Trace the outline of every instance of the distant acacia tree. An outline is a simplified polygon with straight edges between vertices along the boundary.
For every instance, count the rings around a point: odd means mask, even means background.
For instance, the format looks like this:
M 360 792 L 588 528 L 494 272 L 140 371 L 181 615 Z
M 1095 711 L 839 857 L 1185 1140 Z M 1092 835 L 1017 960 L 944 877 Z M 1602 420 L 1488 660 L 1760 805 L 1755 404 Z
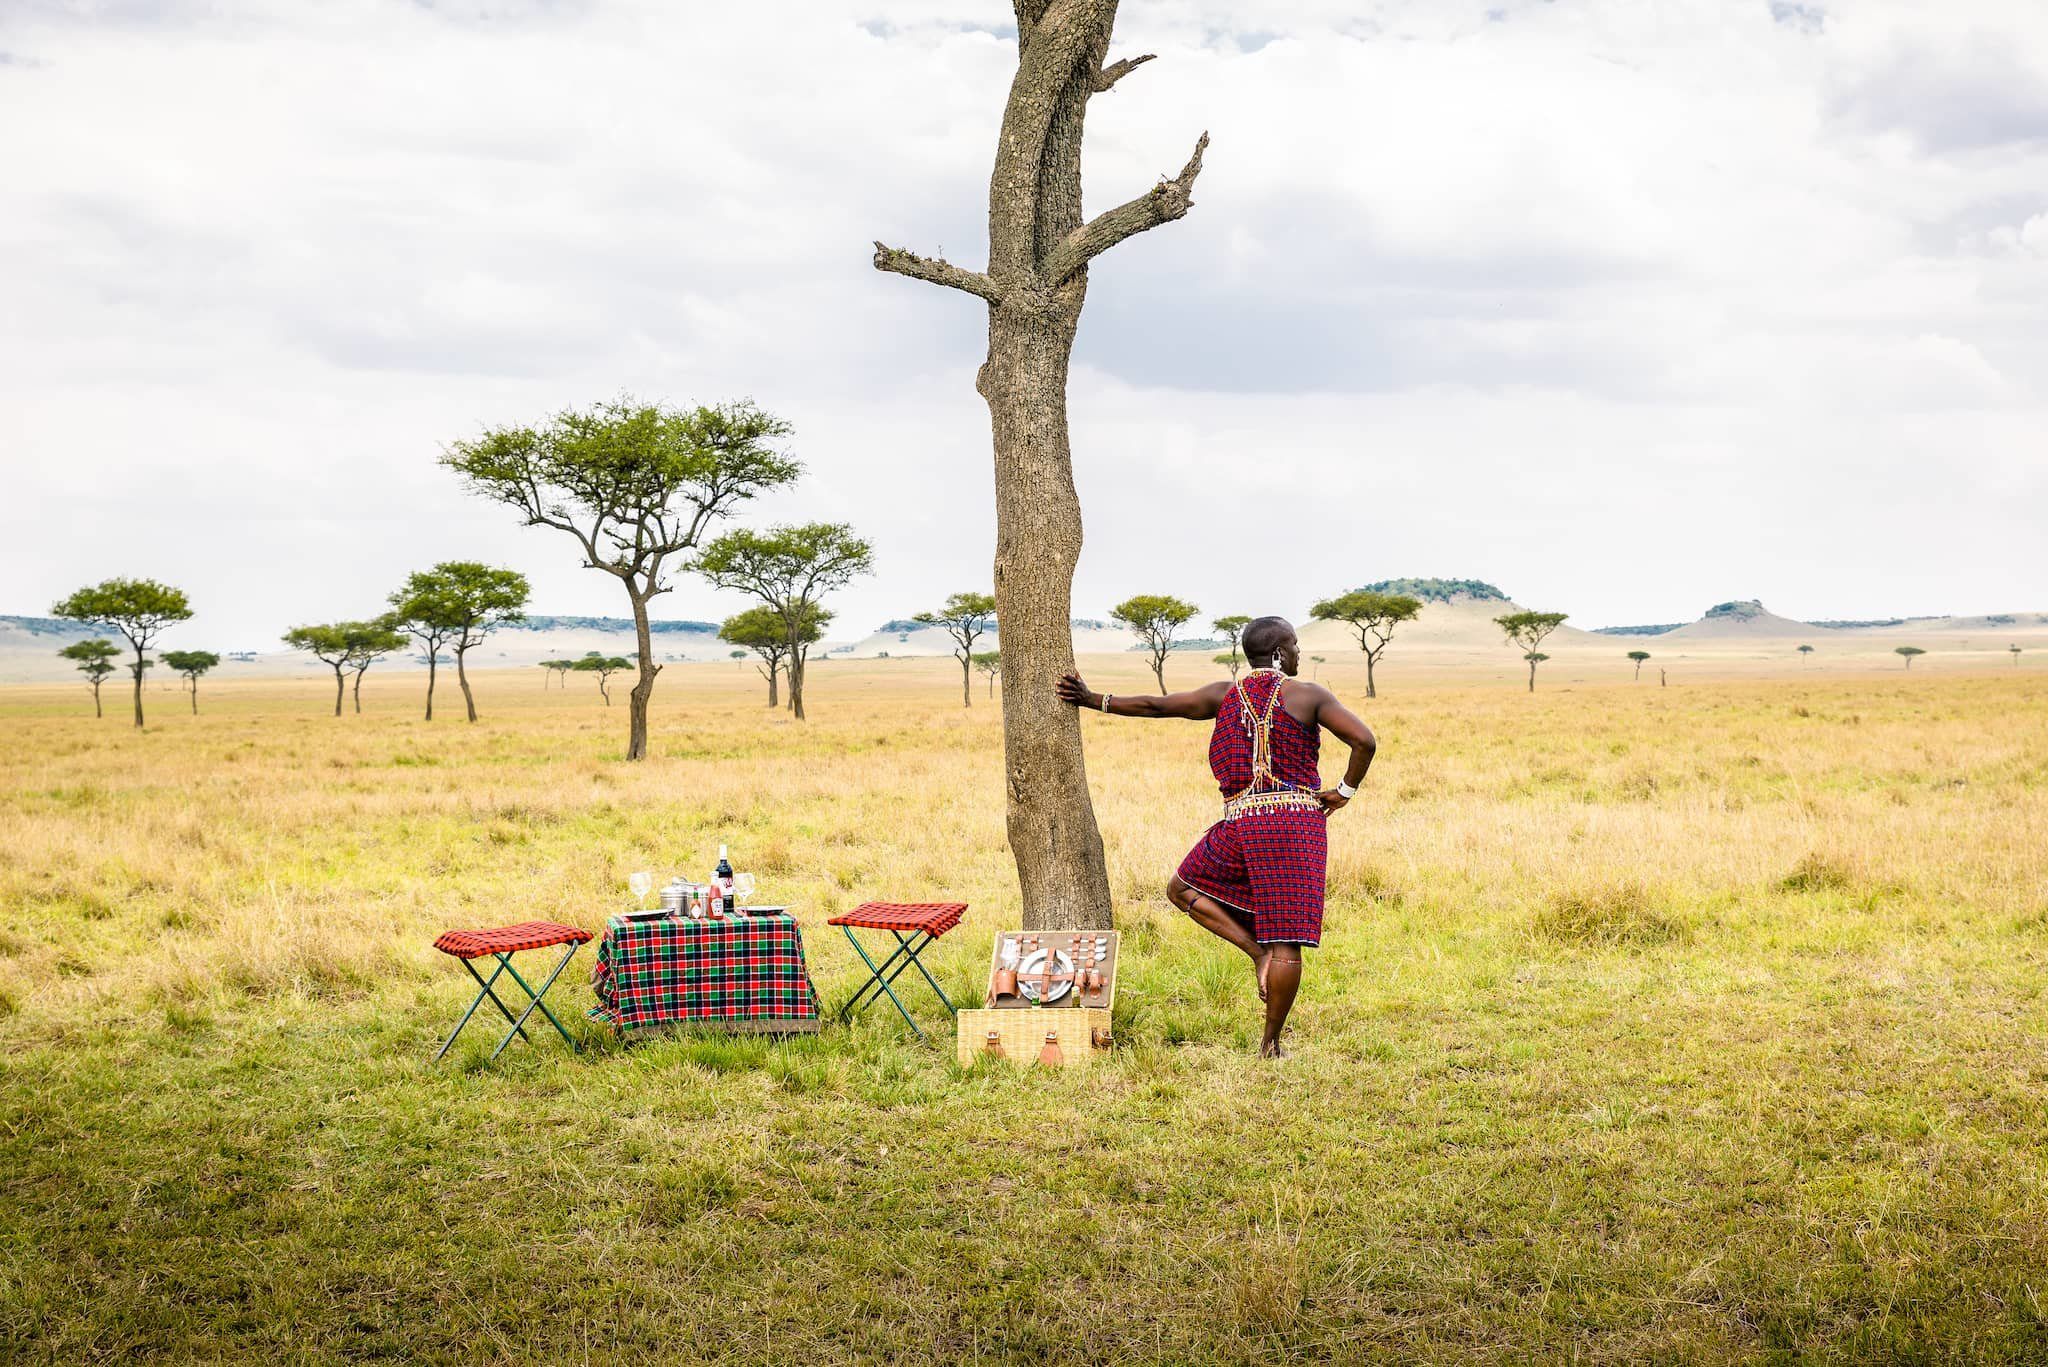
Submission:
M 220 656 L 216 653 L 204 651 L 166 651 L 161 657 L 164 664 L 184 678 L 191 697 L 191 709 L 194 716 L 197 712 L 196 693 L 199 678 L 220 664 Z
M 1534 691 L 1537 665 L 1549 658 L 1539 651 L 1540 643 L 1569 617 L 1564 613 L 1524 611 L 1495 617 L 1495 622 L 1503 630 L 1508 643 L 1521 647 L 1530 667 L 1528 686 L 1530 693 Z
M 1905 668 L 1909 669 L 1915 657 L 1926 653 L 1922 648 L 1908 645 L 1903 645 L 1895 648 L 1895 653 L 1904 658 Z
M 974 641 L 995 621 L 995 600 L 992 595 L 976 592 L 952 594 L 941 611 L 917 614 L 912 620 L 922 625 L 941 627 L 955 642 L 954 656 L 961 663 L 963 679 L 963 706 L 971 707 L 971 671 Z
M 1236 680 L 1240 658 L 1236 652 L 1216 653 L 1212 658 L 1213 663 L 1230 669 L 1232 679 Z
M 768 682 L 768 708 L 780 706 L 778 681 L 791 649 L 788 632 L 780 615 L 768 606 L 749 609 L 726 619 L 719 631 L 720 638 L 746 648 L 733 653 L 735 658 L 743 658 L 749 650 L 761 658 L 758 670 Z M 812 613 L 802 632 L 802 645 L 816 644 L 832 615 L 819 608 Z
M 1351 628 L 1366 658 L 1368 670 L 1367 698 L 1376 698 L 1374 671 L 1377 660 L 1387 647 L 1396 626 L 1419 615 L 1422 605 L 1416 597 L 1358 589 L 1317 603 L 1310 609 L 1313 619 L 1343 622 Z
M 281 638 L 288 646 L 303 651 L 332 668 L 337 682 L 333 716 L 341 717 L 346 687 L 345 672 L 351 661 L 351 648 L 348 627 L 361 624 L 336 623 L 298 626 L 289 629 Z
M 1634 676 L 1635 680 L 1639 682 L 1642 664 L 1652 657 L 1648 651 L 1636 650 L 1628 652 L 1626 657 L 1634 662 L 1635 669 Z
M 1814 652 L 1814 647 L 1809 644 L 1802 644 L 1797 647 L 1797 652 L 1801 655 L 1803 664 L 1805 661 L 1805 657 L 1810 656 Z
M 2008 648 L 2013 660 L 2013 664 L 2018 667 L 2022 651 L 2022 647 L 2015 643 L 2008 646 Z M 95 693 L 97 698 L 97 685 L 95 685 Z
M 696 567 L 715 587 L 752 593 L 780 619 L 790 645 L 785 664 L 792 713 L 798 721 L 805 719 L 804 688 L 808 649 L 807 631 L 818 619 L 823 594 L 845 586 L 855 578 L 873 572 L 871 544 L 855 536 L 847 524 L 814 523 L 797 526 L 777 526 L 764 531 L 739 530 L 723 534 L 705 550 Z
M 573 662 L 571 668 L 578 672 L 589 672 L 597 674 L 600 689 L 605 705 L 609 707 L 608 680 L 611 674 L 632 667 L 632 662 L 622 657 L 603 655 L 597 652 L 592 652 Z
M 566 674 L 574 667 L 575 661 L 570 658 L 539 661 L 539 666 L 545 670 L 544 681 L 544 691 L 549 681 L 559 680 L 566 689 Z
M 52 607 L 53 616 L 88 622 L 115 630 L 125 637 L 136 654 L 130 666 L 134 682 L 134 717 L 137 728 L 144 726 L 142 691 L 144 673 L 153 663 L 146 657 L 148 648 L 164 629 L 193 615 L 187 596 L 180 590 L 153 580 L 117 578 L 78 590 Z
M 103 717 L 101 702 L 101 684 L 116 668 L 111 659 L 119 654 L 119 648 L 111 641 L 95 638 L 78 641 L 62 648 L 58 653 L 61 657 L 77 662 L 77 668 L 87 676 L 94 700 L 96 718 Z
M 1312 670 L 1312 680 L 1319 678 L 1319 671 L 1320 665 L 1327 662 L 1325 657 L 1318 655 L 1313 655 L 1309 657 L 1311 661 L 1316 668 Z
M 748 402 L 684 410 L 620 399 L 582 411 L 566 410 L 539 428 L 503 428 L 451 446 L 443 459 L 477 493 L 513 507 L 530 526 L 548 526 L 572 535 L 583 551 L 585 566 L 615 575 L 627 591 L 635 624 L 639 677 L 630 694 L 628 760 L 647 756 L 648 705 L 658 671 L 651 642 L 648 602 L 673 588 L 668 578 L 677 557 L 698 547 L 713 523 L 759 493 L 794 482 L 802 466 L 773 445 L 790 434 L 790 425 Z
M 405 585 L 391 595 L 392 622 L 419 640 L 429 631 L 439 631 L 441 639 L 454 650 L 468 721 L 478 721 L 472 689 L 466 675 L 466 654 L 498 627 L 522 621 L 530 590 L 527 579 L 515 571 L 488 566 L 479 562 L 449 561 L 410 575 Z M 427 719 L 431 720 L 434 675 L 433 650 L 429 648 L 430 667 Z
M 1216 663 L 1227 663 L 1234 681 L 1237 677 L 1240 666 L 1240 639 L 1242 631 L 1252 621 L 1248 615 L 1229 615 L 1212 619 L 1212 628 L 1227 640 L 1229 648 L 1227 657 L 1219 658 Z
M 1199 610 L 1195 605 L 1168 595 L 1136 595 L 1111 609 L 1110 616 L 1133 632 L 1150 654 L 1152 667 L 1161 692 L 1167 691 L 1163 675 L 1163 661 L 1170 651 L 1175 632 L 1196 616 Z
M 996 681 L 1001 671 L 1001 651 L 977 652 L 973 657 L 973 666 L 986 676 L 988 697 L 992 698 Z
M 363 676 L 373 664 L 406 647 L 407 637 L 388 616 L 372 620 L 341 623 L 347 650 L 347 667 L 354 673 L 350 690 L 355 714 L 361 714 L 360 690 Z

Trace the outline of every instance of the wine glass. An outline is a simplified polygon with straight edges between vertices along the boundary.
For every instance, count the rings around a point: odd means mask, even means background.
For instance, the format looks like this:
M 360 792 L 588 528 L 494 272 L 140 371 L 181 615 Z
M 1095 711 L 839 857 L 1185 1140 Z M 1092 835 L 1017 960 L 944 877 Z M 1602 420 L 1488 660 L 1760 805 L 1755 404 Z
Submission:
M 654 878 L 652 872 L 643 870 L 631 873 L 627 881 L 636 901 L 636 909 L 644 909 L 646 900 L 653 887 Z
M 749 872 L 740 872 L 733 875 L 732 888 L 736 905 L 743 906 L 750 902 L 757 886 L 755 877 Z

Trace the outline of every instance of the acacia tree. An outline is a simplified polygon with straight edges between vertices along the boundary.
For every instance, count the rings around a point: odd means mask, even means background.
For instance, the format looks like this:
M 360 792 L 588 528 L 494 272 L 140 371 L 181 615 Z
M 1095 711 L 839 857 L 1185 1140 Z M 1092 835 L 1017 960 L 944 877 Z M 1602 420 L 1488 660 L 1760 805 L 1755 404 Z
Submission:
M 917 614 L 912 620 L 922 625 L 942 627 L 955 643 L 954 656 L 961 664 L 963 676 L 963 706 L 971 707 L 971 672 L 974 641 L 994 624 L 996 603 L 992 595 L 975 592 L 952 594 L 941 611 Z
M 403 587 L 391 595 L 391 621 L 419 639 L 429 630 L 439 630 L 441 640 L 454 649 L 460 685 L 470 723 L 478 720 L 471 687 L 466 675 L 466 655 L 494 629 L 523 620 L 530 587 L 523 574 L 475 562 L 440 562 L 430 570 L 414 572 Z M 433 648 L 429 647 L 430 671 L 427 720 L 431 720 L 434 675 Z
M 304 651 L 333 669 L 336 682 L 334 717 L 342 716 L 346 684 L 345 673 L 351 659 L 349 627 L 360 624 L 336 623 L 292 627 L 281 638 L 290 647 Z
M 544 671 L 544 692 L 549 683 L 559 678 L 566 689 L 566 673 L 573 668 L 575 662 L 570 659 L 543 660 L 538 664 Z
M 1796 648 L 1802 659 L 1803 664 L 1806 657 L 1813 653 L 1814 647 L 1809 644 L 1802 644 Z
M 1376 698 L 1374 671 L 1377 660 L 1386 648 L 1397 625 L 1418 616 L 1422 606 L 1420 600 L 1411 596 L 1367 590 L 1356 590 L 1316 603 L 1310 611 L 1314 619 L 1344 622 L 1352 629 L 1366 658 L 1368 670 L 1367 698 Z
M 1568 614 L 1524 611 L 1495 617 L 1496 624 L 1502 628 L 1508 643 L 1521 647 L 1530 666 L 1528 690 L 1533 693 L 1537 665 L 1549 658 L 1539 650 L 1541 642 L 1568 618 Z
M 719 638 L 745 648 L 734 652 L 734 658 L 743 658 L 749 650 L 759 656 L 762 662 L 758 670 L 768 682 L 768 708 L 780 706 L 778 682 L 792 646 L 781 616 L 766 606 L 749 609 L 726 619 L 719 631 Z M 822 638 L 824 628 L 831 618 L 830 612 L 819 609 L 813 612 L 801 633 L 801 644 L 806 647 Z
M 974 667 L 986 676 L 988 694 L 992 699 L 997 678 L 1001 671 L 1001 651 L 977 652 L 972 658 Z
M 200 677 L 220 663 L 220 656 L 216 653 L 204 651 L 167 651 L 161 657 L 164 664 L 185 678 L 187 688 L 191 696 L 191 709 L 194 716 L 197 712 L 196 701 L 197 685 Z
M 389 617 L 381 617 L 370 621 L 342 623 L 347 649 L 347 663 L 353 674 L 351 693 L 355 714 L 361 714 L 360 690 L 362 679 L 368 668 L 393 652 L 404 649 L 407 638 Z
M 802 466 L 772 444 L 789 435 L 790 426 L 747 401 L 686 411 L 622 398 L 584 411 L 566 410 L 539 428 L 504 428 L 450 447 L 442 462 L 462 476 L 472 491 L 515 508 L 530 526 L 548 526 L 572 535 L 584 553 L 584 566 L 613 574 L 627 591 L 635 624 L 639 677 L 630 694 L 628 760 L 642 760 L 647 754 L 648 706 L 659 670 L 651 645 L 648 603 L 673 588 L 668 579 L 676 558 L 697 548 L 713 523 L 759 493 L 794 482 Z
M 2014 666 L 2018 668 L 2022 648 L 2017 643 L 2009 645 L 2008 649 L 2012 657 Z M 97 684 L 95 684 L 95 695 L 97 700 Z
M 153 580 L 117 578 L 80 589 L 53 606 L 52 613 L 58 617 L 83 621 L 118 631 L 128 641 L 136 656 L 130 665 L 134 683 L 134 720 L 137 728 L 144 726 L 142 691 L 144 672 L 154 663 L 147 658 L 147 649 L 167 626 L 190 619 L 193 614 L 187 596 L 180 590 Z
M 781 621 L 789 647 L 785 664 L 790 709 L 797 720 L 805 719 L 804 687 L 811 628 L 823 628 L 821 596 L 873 571 L 871 544 L 855 536 L 847 524 L 814 523 L 797 526 L 777 526 L 762 532 L 744 529 L 726 533 L 711 544 L 697 561 L 696 569 L 718 588 L 747 592 L 755 596 Z
M 1163 595 L 1136 595 L 1111 609 L 1110 617 L 1133 631 L 1150 654 L 1152 667 L 1161 692 L 1167 691 L 1163 675 L 1163 662 L 1172 647 L 1174 633 L 1194 617 L 1199 610 L 1196 606 L 1174 597 Z
M 595 651 L 571 663 L 571 669 L 578 672 L 592 672 L 597 674 L 601 695 L 607 708 L 609 705 L 608 680 L 611 674 L 632 667 L 632 662 L 622 657 L 601 655 Z
M 77 668 L 87 676 L 94 700 L 96 718 L 104 717 L 101 702 L 101 684 L 116 668 L 111 659 L 120 652 L 113 642 L 104 639 L 94 638 L 75 642 L 62 648 L 58 653 L 61 657 L 77 662 Z
M 1652 658 L 1649 652 L 1641 650 L 1635 650 L 1627 653 L 1626 657 L 1634 662 L 1634 680 L 1639 681 L 1643 663 Z
M 1212 628 L 1225 637 L 1229 646 L 1228 657 L 1218 657 L 1217 663 L 1227 663 L 1233 680 L 1237 677 L 1240 666 L 1240 639 L 1242 631 L 1252 621 L 1248 615 L 1230 615 L 1213 619 Z
M 1236 678 L 1239 666 L 1239 656 L 1234 652 L 1228 653 L 1218 653 L 1211 658 L 1216 665 L 1227 667 L 1230 671 L 1234 682 Z
M 429 597 L 412 595 L 405 587 L 389 595 L 391 610 L 384 618 L 397 631 L 409 637 L 420 647 L 428 668 L 428 683 L 425 706 L 425 720 L 432 721 L 440 649 L 445 645 L 453 629 L 438 604 Z
M 989 190 L 988 268 L 979 272 L 875 243 L 875 268 L 963 291 L 987 306 L 989 346 L 975 384 L 991 413 L 997 514 L 994 586 L 1001 631 L 1008 841 L 1017 866 L 1027 928 L 1107 927 L 1113 923 L 1110 885 L 1087 781 L 1078 713 L 1059 701 L 1054 685 L 1073 665 L 1070 592 L 1084 533 L 1069 444 L 1065 383 L 1093 259 L 1118 243 L 1187 214 L 1209 137 L 1204 132 L 1180 174 L 1091 219 L 1083 220 L 1080 163 L 1088 102 L 1150 59 L 1150 54 L 1107 62 L 1118 0 L 1013 0 L 1019 57 L 1002 120 Z
M 1895 648 L 1895 653 L 1902 657 L 1906 668 L 1910 670 L 1914 657 L 1927 653 L 1923 649 L 1915 646 L 1903 645 Z

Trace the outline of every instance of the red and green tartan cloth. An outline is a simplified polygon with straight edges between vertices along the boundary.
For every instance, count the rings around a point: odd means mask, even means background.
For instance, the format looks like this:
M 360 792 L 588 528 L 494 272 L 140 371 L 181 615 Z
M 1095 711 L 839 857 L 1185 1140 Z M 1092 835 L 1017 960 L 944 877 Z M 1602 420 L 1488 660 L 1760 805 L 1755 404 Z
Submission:
M 592 979 L 598 1004 L 586 1014 L 619 1030 L 674 1023 L 785 1020 L 815 1021 L 821 1016 L 818 998 L 807 972 L 800 930 L 792 918 L 781 915 L 712 921 L 663 918 L 635 922 L 613 915 L 599 945 Z

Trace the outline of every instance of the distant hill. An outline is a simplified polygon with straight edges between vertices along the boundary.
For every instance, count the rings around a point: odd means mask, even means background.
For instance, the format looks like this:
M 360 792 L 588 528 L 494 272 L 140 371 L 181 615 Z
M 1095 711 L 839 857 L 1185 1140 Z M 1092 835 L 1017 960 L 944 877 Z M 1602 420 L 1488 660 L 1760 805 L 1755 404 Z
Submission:
M 0 615 L 0 626 L 14 629 L 31 636 L 44 636 L 65 640 L 104 635 L 113 636 L 113 632 L 95 625 L 66 619 L 12 615 Z
M 1362 591 L 1406 595 L 1428 602 L 1449 602 L 1460 596 L 1474 600 L 1507 602 L 1507 595 L 1497 587 L 1483 581 L 1464 579 L 1419 578 L 1401 578 L 1380 581 L 1361 586 Z
M 1678 629 L 1685 624 L 1680 623 L 1637 625 L 1600 627 L 1591 629 L 1595 634 L 1626 637 L 1644 637 L 1661 635 Z
M 550 615 L 529 615 L 522 622 L 506 626 L 504 630 L 521 630 L 541 632 L 572 630 L 614 632 L 631 632 L 635 630 L 633 620 L 624 618 Z M 720 628 L 720 623 L 689 620 L 654 620 L 649 623 L 650 633 L 716 634 Z
M 1666 634 L 1674 639 L 1692 640 L 1696 639 L 1767 638 L 1790 637 L 1808 634 L 1811 630 L 1810 624 L 1771 613 L 1759 600 L 1729 600 L 1710 607 L 1698 621 L 1677 628 Z

